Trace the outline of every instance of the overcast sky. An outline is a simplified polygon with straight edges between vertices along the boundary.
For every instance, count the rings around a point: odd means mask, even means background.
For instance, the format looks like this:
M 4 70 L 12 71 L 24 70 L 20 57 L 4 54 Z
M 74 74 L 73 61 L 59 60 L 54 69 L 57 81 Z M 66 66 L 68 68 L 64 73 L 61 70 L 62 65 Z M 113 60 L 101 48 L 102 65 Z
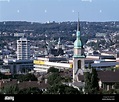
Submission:
M 58 22 L 69 21 L 77 21 L 78 15 L 78 11 L 79 13 L 79 17 L 81 21 L 119 21 L 119 0 L 0 0 L 0 21 L 22 21 L 39 22 L 54 21 Z

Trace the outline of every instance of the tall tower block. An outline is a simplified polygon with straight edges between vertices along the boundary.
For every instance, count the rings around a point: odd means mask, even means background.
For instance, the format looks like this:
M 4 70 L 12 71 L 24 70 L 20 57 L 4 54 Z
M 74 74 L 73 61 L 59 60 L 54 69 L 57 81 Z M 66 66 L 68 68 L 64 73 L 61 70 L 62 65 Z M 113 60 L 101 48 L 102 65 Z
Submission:
M 83 50 L 83 46 L 80 37 L 81 39 L 80 32 L 80 26 L 79 19 L 78 17 L 77 30 L 76 35 L 76 39 L 74 43 L 74 49 L 73 62 L 73 82 L 78 82 L 78 76 L 79 74 L 83 75 L 84 66 L 85 66 L 84 60 L 85 58 Z
M 28 38 L 19 38 L 21 39 L 17 40 L 17 59 L 20 60 L 30 59 L 30 41 L 26 39 Z

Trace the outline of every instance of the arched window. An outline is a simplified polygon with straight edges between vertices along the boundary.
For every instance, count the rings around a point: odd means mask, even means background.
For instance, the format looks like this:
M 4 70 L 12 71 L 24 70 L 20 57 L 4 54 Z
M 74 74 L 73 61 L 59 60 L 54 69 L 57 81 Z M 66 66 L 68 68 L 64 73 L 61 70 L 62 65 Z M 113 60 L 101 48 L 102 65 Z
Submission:
M 81 60 L 78 60 L 78 69 L 81 69 Z

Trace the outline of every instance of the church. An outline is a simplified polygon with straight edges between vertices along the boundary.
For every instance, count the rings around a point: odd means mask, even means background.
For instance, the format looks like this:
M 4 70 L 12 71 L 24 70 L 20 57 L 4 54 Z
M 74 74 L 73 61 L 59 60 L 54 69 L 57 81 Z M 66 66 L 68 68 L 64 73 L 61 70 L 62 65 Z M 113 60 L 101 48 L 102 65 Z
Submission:
M 74 48 L 73 63 L 73 82 L 78 82 L 78 76 L 79 74 L 83 75 L 83 71 L 85 66 L 85 62 L 84 61 L 85 57 L 83 49 L 83 45 L 81 39 L 80 29 L 79 18 L 78 21 L 77 26 L 76 39 L 74 43 Z
M 74 42 L 74 47 L 73 62 L 73 79 L 72 86 L 79 89 L 80 88 L 84 88 L 85 84 L 85 83 L 79 80 L 79 75 L 83 75 L 85 71 L 86 72 L 90 72 L 90 70 L 86 69 L 85 66 L 85 61 L 86 57 L 84 53 L 84 50 L 83 45 L 81 39 L 80 26 L 79 17 L 78 20 L 77 27 L 76 36 L 76 40 Z

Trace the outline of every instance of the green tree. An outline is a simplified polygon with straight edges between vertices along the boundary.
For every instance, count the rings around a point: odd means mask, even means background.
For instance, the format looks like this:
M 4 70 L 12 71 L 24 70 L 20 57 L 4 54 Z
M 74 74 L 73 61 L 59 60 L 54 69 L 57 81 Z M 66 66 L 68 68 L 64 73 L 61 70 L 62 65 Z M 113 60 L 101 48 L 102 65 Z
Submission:
M 9 85 L 11 86 L 6 86 L 1 89 L 1 92 L 4 94 L 18 94 L 19 90 L 19 89 L 18 85 Z
M 52 73 L 52 74 L 48 76 L 48 84 L 51 85 L 56 84 L 60 84 L 62 79 L 59 73 Z
M 97 72 L 95 68 L 92 68 L 91 78 L 91 82 L 93 90 L 94 91 L 96 92 L 99 91 L 99 86 L 98 82 L 99 80 Z
M 72 78 L 67 76 L 63 77 L 62 76 L 62 81 L 65 82 L 72 82 Z
M 19 75 L 18 78 L 19 81 L 30 81 L 28 80 L 33 81 L 37 81 L 37 77 L 33 74 L 29 73 L 25 75 Z
M 93 71 L 91 73 L 89 72 L 84 72 L 84 76 L 85 86 L 85 93 L 91 94 L 95 94 L 98 93 L 99 89 L 98 79 L 99 81 L 98 76 L 96 69 L 90 67 L 92 66 L 89 64 L 89 69 Z
M 37 77 L 33 74 L 28 73 L 28 74 L 25 75 L 25 81 L 29 81 L 29 80 L 33 81 L 37 81 Z
M 114 87 L 116 88 L 114 89 L 119 89 L 119 83 L 115 83 Z
M 1 80 L 4 76 L 5 75 L 0 72 L 0 78 Z
M 118 94 L 118 90 L 114 89 L 107 90 L 103 89 L 102 91 L 101 89 L 101 94 L 114 94 L 114 93 Z
M 88 72 L 84 72 L 84 76 L 85 86 L 85 93 L 92 93 L 92 88 L 91 85 L 92 87 L 91 82 L 91 74 Z
M 70 86 L 69 86 L 62 84 L 55 84 L 49 87 L 48 88 L 46 92 L 43 94 L 81 94 L 81 92 L 77 89 Z
M 58 72 L 59 72 L 59 69 L 52 67 L 51 66 L 48 70 L 48 73 L 53 72 L 51 73 Z
M 20 90 L 18 94 L 42 94 L 42 90 L 37 87 L 28 87 L 30 88 L 25 88 Z

